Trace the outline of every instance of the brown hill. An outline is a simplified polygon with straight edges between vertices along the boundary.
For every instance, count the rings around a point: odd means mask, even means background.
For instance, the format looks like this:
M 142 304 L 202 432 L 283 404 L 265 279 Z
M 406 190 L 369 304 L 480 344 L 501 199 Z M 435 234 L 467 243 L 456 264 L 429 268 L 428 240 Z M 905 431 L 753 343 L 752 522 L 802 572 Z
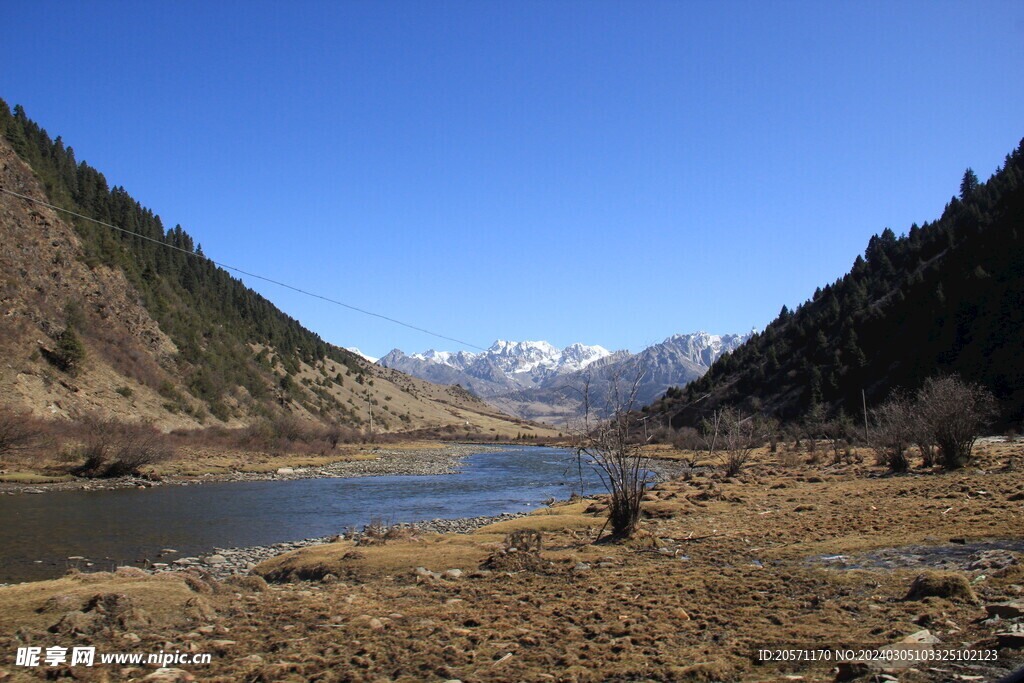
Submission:
M 227 408 L 225 420 L 210 414 L 206 402 L 182 381 L 180 350 L 145 307 L 143 298 L 121 269 L 90 259 L 79 235 L 62 212 L 0 192 L 0 227 L 3 237 L 0 260 L 0 391 L 5 406 L 43 417 L 79 418 L 87 414 L 151 423 L 164 430 L 214 424 L 240 426 L 276 413 L 290 413 L 311 420 L 368 427 L 371 415 L 376 431 L 399 431 L 446 427 L 511 436 L 521 432 L 539 433 L 521 420 L 504 415 L 457 387 L 442 387 L 350 357 L 345 364 L 328 357 L 308 362 L 300 361 L 287 370 L 273 347 L 251 342 L 253 360 L 262 353 L 266 396 L 254 397 L 242 386 L 221 387 Z M 50 201 L 41 181 L 5 139 L 0 139 L 0 184 L 2 188 L 43 202 Z M 61 336 L 68 327 L 74 329 L 86 352 L 78 368 L 61 367 Z M 295 387 L 286 393 L 278 388 L 283 380 Z

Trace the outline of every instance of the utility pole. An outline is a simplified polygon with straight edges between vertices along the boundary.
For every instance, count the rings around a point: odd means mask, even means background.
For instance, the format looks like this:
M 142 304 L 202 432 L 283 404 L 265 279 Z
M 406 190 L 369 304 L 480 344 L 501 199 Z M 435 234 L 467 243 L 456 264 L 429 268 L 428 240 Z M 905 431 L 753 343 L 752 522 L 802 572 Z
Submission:
M 862 387 L 862 401 L 864 421 L 865 439 L 866 444 L 869 440 L 868 423 L 868 417 L 866 405 L 866 397 L 864 389 Z
M 373 435 L 373 424 L 372 405 L 369 391 L 367 388 L 365 395 L 366 398 L 369 416 L 369 427 L 371 439 Z

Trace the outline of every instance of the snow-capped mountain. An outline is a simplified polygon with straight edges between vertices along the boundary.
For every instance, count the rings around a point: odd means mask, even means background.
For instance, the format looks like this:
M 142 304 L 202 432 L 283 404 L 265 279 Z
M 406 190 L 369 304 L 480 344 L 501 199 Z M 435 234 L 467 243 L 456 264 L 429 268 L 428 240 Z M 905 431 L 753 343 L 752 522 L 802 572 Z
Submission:
M 608 386 L 607 377 L 627 375 L 635 367 L 643 367 L 643 379 L 636 398 L 641 405 L 649 403 L 673 386 L 682 386 L 702 376 L 718 357 L 742 344 L 750 335 L 713 335 L 702 331 L 690 334 L 677 334 L 636 354 L 620 351 L 613 353 L 602 347 L 576 343 L 561 349 L 543 341 L 497 341 L 487 350 L 477 354 L 466 352 L 429 351 L 408 355 L 396 348 L 379 360 L 379 364 L 440 384 L 458 384 L 503 410 L 525 418 L 553 422 L 564 422 L 579 414 L 581 407 L 577 390 L 586 376 L 591 377 L 592 405 L 600 405 Z
M 620 380 L 620 392 L 641 370 L 642 374 L 636 395 L 636 407 L 650 404 L 670 387 L 683 386 L 702 376 L 719 356 L 736 348 L 748 339 L 751 335 L 711 335 L 704 331 L 690 334 L 676 334 L 635 354 L 620 352 L 592 365 L 586 370 L 560 374 L 538 387 L 499 395 L 486 399 L 492 404 L 506 412 L 529 419 L 557 424 L 567 422 L 581 415 L 583 408 L 580 392 L 586 378 L 589 387 L 591 408 L 600 414 L 606 405 L 613 381 Z
M 376 363 L 380 359 L 369 356 L 356 347 L 345 347 L 345 350 L 349 351 L 359 356 L 372 363 Z
M 517 374 L 534 372 L 539 370 L 559 373 L 579 370 L 597 360 L 608 356 L 612 353 L 599 345 L 587 346 L 577 343 L 571 345 L 561 350 L 544 341 L 534 341 L 514 342 L 497 340 L 486 353 L 493 358 L 500 368 L 507 373 Z
M 581 370 L 594 362 L 612 355 L 610 351 L 599 346 L 588 346 L 577 343 L 560 350 L 546 341 L 526 341 L 520 342 L 497 340 L 489 349 L 478 354 L 463 351 L 453 352 L 432 350 L 408 355 L 395 348 L 377 362 L 383 366 L 396 369 L 430 381 L 448 384 L 457 383 L 483 397 L 493 396 L 511 391 L 539 386 L 556 375 Z

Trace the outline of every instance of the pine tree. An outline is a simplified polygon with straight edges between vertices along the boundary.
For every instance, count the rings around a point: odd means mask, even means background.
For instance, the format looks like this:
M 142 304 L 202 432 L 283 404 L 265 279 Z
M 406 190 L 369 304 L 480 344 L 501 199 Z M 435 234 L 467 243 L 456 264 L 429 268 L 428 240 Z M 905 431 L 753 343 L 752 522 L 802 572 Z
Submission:
M 77 374 L 86 356 L 86 351 L 84 345 L 79 338 L 72 327 L 68 326 L 62 333 L 58 341 L 58 348 L 57 357 L 61 368 L 73 376 Z
M 978 186 L 978 178 L 969 166 L 964 173 L 960 187 L 960 198 L 962 201 L 966 201 L 972 198 Z

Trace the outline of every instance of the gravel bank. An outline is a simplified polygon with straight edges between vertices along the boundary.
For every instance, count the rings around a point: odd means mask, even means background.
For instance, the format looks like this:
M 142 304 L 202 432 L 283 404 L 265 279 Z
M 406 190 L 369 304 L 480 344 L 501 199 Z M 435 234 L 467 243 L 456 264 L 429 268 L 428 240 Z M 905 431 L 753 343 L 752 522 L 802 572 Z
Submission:
M 215 548 L 209 555 L 182 557 L 174 549 L 168 548 L 148 567 L 153 572 L 184 571 L 193 568 L 201 569 L 217 579 L 223 579 L 235 575 L 245 575 L 257 564 L 267 559 L 293 550 L 342 540 L 346 534 L 242 548 Z M 527 516 L 527 512 L 452 519 L 440 519 L 396 525 L 420 533 L 468 533 L 492 523 Z

